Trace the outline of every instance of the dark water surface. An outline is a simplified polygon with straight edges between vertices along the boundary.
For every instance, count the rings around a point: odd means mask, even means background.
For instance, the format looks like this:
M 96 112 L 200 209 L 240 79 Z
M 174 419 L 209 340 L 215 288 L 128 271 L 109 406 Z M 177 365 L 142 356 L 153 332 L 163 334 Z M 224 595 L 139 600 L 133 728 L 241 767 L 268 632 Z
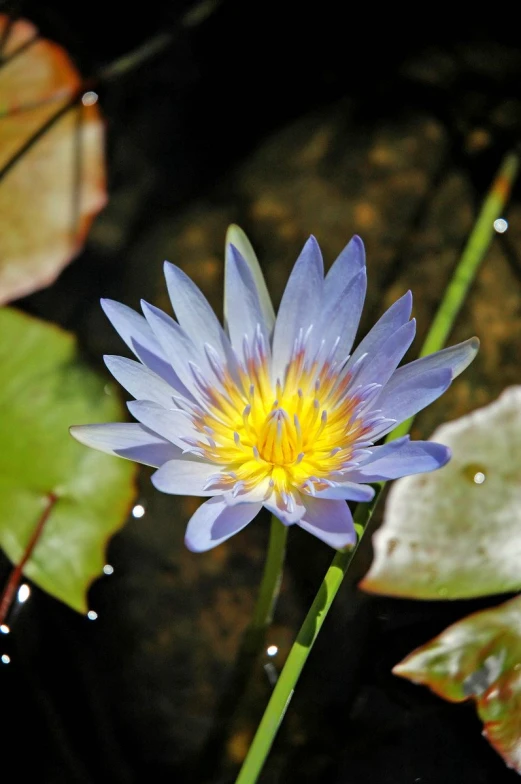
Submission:
M 140 297 L 167 307 L 161 270 L 164 257 L 179 265 L 195 280 L 221 314 L 223 245 L 227 224 L 237 222 L 247 231 L 260 256 L 274 299 L 279 300 L 291 266 L 308 234 L 316 234 L 329 264 L 355 231 L 365 239 L 370 288 L 361 332 L 407 288 L 413 289 L 418 327 L 417 351 L 503 152 L 517 144 L 521 127 L 521 52 L 508 29 L 494 35 L 476 22 L 464 28 L 430 19 L 418 39 L 396 18 L 344 18 L 345 9 L 323 2 L 303 19 L 297 5 L 221 2 L 201 25 L 188 29 L 179 23 L 189 4 L 152 2 L 124 12 L 115 4 L 24 3 L 17 6 L 48 36 L 67 46 L 87 75 L 160 31 L 173 30 L 173 45 L 143 68 L 98 90 L 107 122 L 110 202 L 94 225 L 85 250 L 52 287 L 20 302 L 22 308 L 77 332 L 86 359 L 105 372 L 100 355 L 125 352 L 99 309 L 100 295 L 137 306 Z M 13 780 L 63 784 L 232 781 L 270 692 L 270 673 L 279 669 L 333 554 L 329 548 L 299 530 L 290 530 L 288 562 L 275 622 L 268 640 L 279 652 L 258 662 L 220 756 L 208 756 L 217 707 L 231 681 L 235 654 L 253 605 L 267 541 L 267 515 L 212 553 L 197 556 L 183 549 L 183 530 L 197 502 L 154 493 L 143 469 L 138 502 L 146 508 L 110 544 L 108 559 L 115 571 L 94 584 L 89 599 L 97 620 L 84 619 L 35 589 L 11 619 L 12 634 L 0 641 L 12 663 L 0 668 L 3 757 L 20 771 Z M 500 601 L 419 603 L 366 596 L 355 589 L 371 558 L 368 536 L 308 663 L 261 781 L 265 784 L 324 781 L 351 784 L 412 784 L 512 782 L 517 779 L 484 740 L 472 705 L 453 706 L 391 675 L 391 666 L 465 613 Z M 479 357 L 444 397 L 419 417 L 413 435 L 427 437 L 438 424 L 491 401 L 509 384 L 518 383 L 521 316 L 521 207 L 518 187 L 508 210 L 509 231 L 495 240 L 451 337 L 452 343 L 477 333 L 483 342 Z

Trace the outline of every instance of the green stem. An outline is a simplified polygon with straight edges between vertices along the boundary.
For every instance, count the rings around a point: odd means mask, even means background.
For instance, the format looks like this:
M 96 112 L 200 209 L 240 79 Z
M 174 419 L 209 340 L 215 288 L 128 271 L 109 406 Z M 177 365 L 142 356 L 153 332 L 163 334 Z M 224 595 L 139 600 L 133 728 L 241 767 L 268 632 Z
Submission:
M 472 282 L 495 234 L 494 221 L 501 216 L 508 198 L 519 168 L 519 155 L 511 152 L 504 159 L 488 193 L 466 243 L 459 261 L 432 322 L 419 355 L 421 357 L 432 353 L 443 347 L 463 303 Z M 412 427 L 412 418 L 401 423 L 390 435 L 393 439 L 407 434 Z
M 268 550 L 263 575 L 255 608 L 248 631 L 254 633 L 261 631 L 265 633 L 272 620 L 281 585 L 288 530 L 287 526 L 283 525 L 276 517 L 272 515 Z
M 375 508 L 384 485 L 383 482 L 377 489 L 373 501 L 369 504 L 359 504 L 354 515 L 354 522 L 359 535 L 357 545 L 349 551 L 337 552 L 326 574 L 289 654 L 235 784 L 254 784 L 257 780 L 285 714 L 299 677 L 336 595 L 345 576 Z M 512 154 L 505 158 L 486 198 L 424 343 L 420 355 L 425 355 L 441 349 L 463 304 L 467 292 L 494 234 L 493 221 L 501 215 L 517 172 L 519 161 L 518 155 Z M 401 436 L 409 432 L 413 418 L 402 424 L 389 435 L 388 440 Z
M 194 781 L 206 781 L 218 770 L 234 718 L 246 690 L 259 654 L 264 645 L 267 631 L 271 623 L 280 589 L 285 555 L 288 529 L 273 515 L 271 522 L 269 542 L 259 591 L 251 620 L 243 635 L 230 682 L 221 697 L 216 709 L 212 730 L 201 751 L 200 758 Z

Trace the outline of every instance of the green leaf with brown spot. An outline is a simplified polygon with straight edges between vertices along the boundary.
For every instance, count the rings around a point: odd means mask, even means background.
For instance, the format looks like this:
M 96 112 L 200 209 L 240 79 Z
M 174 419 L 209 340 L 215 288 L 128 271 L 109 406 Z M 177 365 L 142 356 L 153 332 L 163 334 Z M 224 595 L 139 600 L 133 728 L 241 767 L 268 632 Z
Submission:
M 86 593 L 91 582 L 102 573 L 107 540 L 124 523 L 134 495 L 134 465 L 85 448 L 69 436 L 69 425 L 118 420 L 123 416 L 122 406 L 111 387 L 109 396 L 105 391 L 106 381 L 79 361 L 74 337 L 61 329 L 10 308 L 2 308 L 0 312 L 0 491 L 0 545 L 14 564 L 19 563 L 52 492 L 59 496 L 23 572 L 40 587 L 80 612 L 87 611 Z
M 432 641 L 415 651 L 394 668 L 393 672 L 416 683 L 429 686 L 436 694 L 450 701 L 459 702 L 469 699 L 475 700 L 478 713 L 484 724 L 484 735 L 505 760 L 508 765 L 521 773 L 521 597 L 517 597 L 493 609 L 478 612 L 449 627 Z

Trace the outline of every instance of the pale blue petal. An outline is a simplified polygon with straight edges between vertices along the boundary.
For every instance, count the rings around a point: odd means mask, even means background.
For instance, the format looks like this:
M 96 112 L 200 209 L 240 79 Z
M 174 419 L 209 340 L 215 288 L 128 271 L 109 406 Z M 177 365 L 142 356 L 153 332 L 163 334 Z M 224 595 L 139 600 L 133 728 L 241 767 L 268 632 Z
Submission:
M 271 334 L 275 323 L 275 312 L 261 268 L 254 250 L 249 240 L 243 230 L 233 223 L 228 229 L 226 237 L 226 259 L 228 259 L 229 247 L 231 245 L 235 246 L 248 265 L 254 280 L 261 309 L 268 332 Z M 225 291 L 226 289 L 226 268 L 225 270 Z
M 188 459 L 174 459 L 162 465 L 152 476 L 151 480 L 155 487 L 162 492 L 170 494 L 194 496 L 211 496 L 220 495 L 221 491 L 211 490 L 205 490 L 206 485 L 211 477 L 218 473 L 216 465 L 204 462 L 198 462 Z
M 283 380 L 286 367 L 291 357 L 296 339 L 301 329 L 305 332 L 310 325 L 314 325 L 316 330 L 322 314 L 323 268 L 322 255 L 315 237 L 310 237 L 303 249 L 293 268 L 284 292 L 276 321 L 273 340 L 273 380 L 278 379 Z
M 343 290 L 336 292 L 336 298 L 330 295 L 331 306 L 324 306 L 321 323 L 316 336 L 317 341 L 324 339 L 327 346 L 332 346 L 336 340 L 340 339 L 334 356 L 341 360 L 345 359 L 351 350 L 358 328 L 366 293 L 367 283 L 367 277 L 365 267 L 354 276 Z
M 173 395 L 177 395 L 177 390 L 175 390 L 160 377 L 141 363 L 124 357 L 105 355 L 104 360 L 108 369 L 121 386 L 125 389 L 136 399 L 144 399 L 151 400 L 165 407 L 170 407 L 174 406 Z
M 227 504 L 231 506 L 242 503 L 249 503 L 253 502 L 258 503 L 262 503 L 271 493 L 271 489 L 269 485 L 269 479 L 266 478 L 260 481 L 257 485 L 244 492 L 239 492 L 234 496 L 232 491 L 226 491 L 224 494 Z
M 185 543 L 188 549 L 195 552 L 203 552 L 211 549 L 220 544 L 241 530 L 257 515 L 261 508 L 261 504 L 241 504 L 234 506 L 228 506 L 221 497 L 213 497 L 201 505 L 191 518 L 188 524 L 185 537 Z
M 176 317 L 185 334 L 189 336 L 195 345 L 202 346 L 207 343 L 213 347 L 224 359 L 227 355 L 226 346 L 229 342 L 212 308 L 200 290 L 182 270 L 168 262 L 164 263 L 164 272 L 168 291 Z
M 101 305 L 107 317 L 126 344 L 143 363 L 175 388 L 178 380 L 170 365 L 167 361 L 162 350 L 151 329 L 143 316 L 125 305 L 109 299 L 101 299 Z
M 176 321 L 159 309 L 142 300 L 141 305 L 147 321 L 169 361 L 185 388 L 193 396 L 197 399 L 201 396 L 195 382 L 194 376 L 189 363 L 192 362 L 207 371 L 206 359 L 201 351 L 202 345 L 195 347 L 193 342 Z
M 301 527 L 335 549 L 341 549 L 355 544 L 357 539 L 351 513 L 345 501 L 339 500 L 329 500 L 310 497 L 304 497 L 303 501 L 306 508 L 305 515 L 296 523 Z
M 364 354 L 371 354 L 378 350 L 381 344 L 393 333 L 403 325 L 409 321 L 412 309 L 412 293 L 409 291 L 393 304 L 383 315 L 357 347 L 351 358 L 353 364 Z
M 326 275 L 324 286 L 324 308 L 331 310 L 337 299 L 339 291 L 344 291 L 350 281 L 356 277 L 365 266 L 365 251 L 363 242 L 359 236 L 355 235 L 341 252 L 333 264 Z
M 359 502 L 368 502 L 372 500 L 376 491 L 368 486 L 355 483 L 361 481 L 369 481 L 356 479 L 353 481 L 345 481 L 339 480 L 335 485 L 324 490 L 316 491 L 314 498 L 336 500 L 347 500 Z M 302 494 L 307 498 L 308 494 Z M 348 477 L 351 478 L 351 473 Z
M 305 511 L 301 494 L 297 492 L 287 494 L 291 499 L 288 504 L 284 503 L 280 495 L 276 493 L 272 493 L 269 498 L 263 502 L 264 507 L 268 509 L 273 514 L 285 525 L 291 525 L 295 523 L 301 518 Z
M 361 369 L 356 375 L 354 382 L 354 388 L 372 383 L 384 385 L 395 371 L 397 366 L 410 346 L 414 338 L 416 329 L 416 323 L 414 319 L 407 322 L 394 331 L 388 334 L 387 339 L 382 341 L 374 351 L 364 360 Z M 349 360 L 347 368 L 351 367 L 353 361 Z M 380 409 L 380 404 L 374 406 Z
M 433 442 L 423 441 L 413 441 L 401 444 L 399 448 L 392 450 L 385 449 L 388 445 L 374 448 L 375 459 L 368 464 L 361 466 L 345 474 L 353 482 L 375 482 L 395 479 L 405 476 L 433 471 L 445 465 L 451 457 L 450 449 L 444 445 Z
M 186 443 L 181 439 L 186 438 L 200 438 L 189 417 L 183 411 L 175 409 L 166 409 L 156 403 L 140 400 L 127 402 L 127 406 L 132 415 L 146 427 L 177 445 L 182 449 L 186 448 Z
M 452 371 L 448 368 L 427 371 L 411 379 L 405 378 L 400 382 L 395 380 L 397 373 L 394 374 L 374 403 L 373 408 L 381 411 L 383 417 L 395 420 L 399 423 L 414 415 L 438 398 L 449 387 L 452 380 Z M 386 432 L 392 430 L 392 425 Z
M 267 347 L 269 340 L 269 332 L 266 326 L 260 304 L 257 290 L 253 276 L 247 264 L 235 247 L 231 245 L 227 247 L 225 281 L 225 295 L 224 306 L 225 320 L 232 347 L 238 355 L 242 353 L 244 338 L 247 337 L 250 347 L 259 327 Z
M 76 440 L 85 445 L 103 452 L 121 457 L 157 468 L 168 461 L 181 456 L 181 451 L 178 447 L 139 424 L 133 423 L 105 423 L 76 426 L 70 427 L 70 433 Z
M 428 371 L 450 368 L 453 379 L 466 369 L 476 356 L 480 345 L 478 337 L 474 337 L 465 341 L 416 360 L 398 369 L 393 375 L 389 383 L 389 388 L 408 382 L 414 383 L 417 378 Z

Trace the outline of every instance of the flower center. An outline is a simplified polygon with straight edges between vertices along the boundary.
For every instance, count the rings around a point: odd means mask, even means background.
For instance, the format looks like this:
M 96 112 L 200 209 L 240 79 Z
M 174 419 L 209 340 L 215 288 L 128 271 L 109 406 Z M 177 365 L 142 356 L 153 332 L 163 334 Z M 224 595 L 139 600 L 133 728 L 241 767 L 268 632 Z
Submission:
M 196 438 L 185 439 L 193 452 L 216 465 L 216 474 L 211 486 L 223 489 L 232 489 L 238 493 L 248 492 L 258 485 L 265 486 L 283 495 L 295 488 L 311 492 L 326 487 L 329 480 L 334 479 L 356 452 L 356 442 L 364 434 L 365 424 L 358 414 L 359 398 L 348 394 L 350 377 L 333 363 L 304 365 L 299 352 L 289 363 L 283 380 L 272 384 L 266 357 L 249 358 L 245 367 L 240 369 L 240 386 L 224 371 L 218 374 L 219 384 L 204 386 L 205 408 L 195 413 L 193 420 Z
M 260 457 L 267 462 L 276 465 L 286 465 L 294 462 L 298 454 L 298 440 L 295 425 L 291 421 L 289 415 L 283 408 L 277 407 L 268 415 L 259 433 L 257 447 Z

